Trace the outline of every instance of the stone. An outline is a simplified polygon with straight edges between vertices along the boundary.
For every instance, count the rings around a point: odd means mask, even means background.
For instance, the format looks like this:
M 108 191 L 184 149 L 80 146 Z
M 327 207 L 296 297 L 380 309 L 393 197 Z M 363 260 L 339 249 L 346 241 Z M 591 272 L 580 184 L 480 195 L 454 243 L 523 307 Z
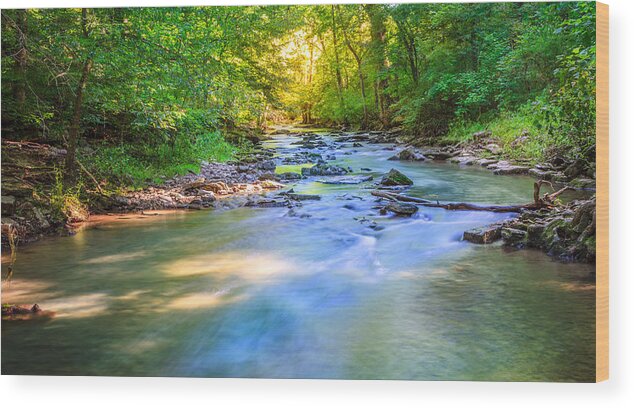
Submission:
M 491 153 L 495 155 L 496 155 L 500 154 L 502 150 L 499 145 L 498 145 L 494 143 L 490 143 L 485 146 L 485 149 Z
M 302 168 L 301 171 L 303 176 L 323 176 L 340 175 L 345 175 L 350 171 L 344 168 L 334 165 L 319 164 L 310 168 Z
M 391 169 L 381 180 L 380 184 L 386 186 L 396 186 L 409 185 L 413 185 L 413 181 L 399 171 L 395 169 Z
M 502 228 L 501 233 L 504 244 L 508 246 L 520 247 L 524 245 L 526 236 L 527 236 L 527 232 L 519 229 L 511 228 Z
M 493 169 L 493 173 L 497 175 L 510 175 L 527 174 L 529 169 L 527 166 L 509 165 L 507 166 L 503 166 Z
M 594 189 L 596 188 L 596 184 L 595 180 L 591 179 L 583 178 L 577 178 L 568 183 L 573 187 L 579 189 Z
M 183 186 L 182 190 L 185 191 L 189 190 L 198 189 L 206 185 L 206 181 L 204 177 L 200 177 L 194 180 L 195 181 L 190 182 Z
M 399 203 L 393 202 L 388 204 L 385 208 L 389 211 L 394 213 L 398 215 L 409 216 L 413 215 L 418 211 L 418 207 L 416 205 L 404 203 Z
M 258 198 L 259 199 L 249 200 L 244 206 L 251 207 L 273 208 L 276 207 L 288 207 L 289 203 L 285 200 L 276 199 Z
M 292 200 L 300 201 L 317 200 L 321 200 L 321 197 L 318 195 L 303 194 L 291 193 L 286 192 L 284 193 L 280 193 L 280 195 L 287 197 Z
M 263 180 L 259 183 L 262 188 L 267 189 L 277 189 L 285 187 L 285 185 L 281 183 L 275 182 L 277 181 L 267 180 Z
M 576 161 L 569 165 L 564 171 L 565 176 L 569 179 L 573 179 L 583 174 L 585 167 L 583 161 L 579 160 L 576 160 Z
M 496 241 L 501 238 L 501 226 L 496 224 L 495 224 L 484 227 L 476 228 L 463 232 L 463 240 L 478 244 L 488 244 Z
M 295 217 L 304 219 L 306 218 L 310 218 L 313 216 L 310 214 L 304 213 L 300 213 L 295 210 L 296 209 L 291 208 L 285 215 L 285 216 L 290 217 Z
M 294 172 L 286 172 L 278 175 L 279 179 L 284 180 L 299 180 L 303 178 L 301 174 Z
M 444 149 L 436 148 L 431 148 L 433 149 L 428 149 L 421 152 L 423 156 L 432 158 L 434 160 L 440 160 L 438 161 L 446 160 L 459 154 L 459 152 L 455 152 Z
M 13 196 L 1 196 L 1 214 L 4 216 L 10 216 L 14 214 L 15 210 L 15 197 Z
M 270 180 L 275 181 L 277 177 L 274 173 L 262 173 L 258 178 L 258 180 L 262 181 L 263 180 Z
M 497 159 L 492 159 L 484 158 L 476 161 L 476 163 L 484 167 L 487 167 L 493 164 L 499 163 Z
M 526 242 L 527 246 L 534 248 L 541 248 L 543 244 L 543 234 L 545 230 L 545 226 L 542 224 L 533 224 L 528 226 L 527 231 Z
M 471 165 L 475 164 L 477 160 L 475 157 L 471 156 L 457 156 L 459 157 L 454 157 L 448 160 L 450 161 L 450 162 L 463 165 Z
M 544 170 L 536 167 L 528 170 L 528 174 L 533 177 L 539 180 L 552 180 L 555 174 L 555 172 L 551 170 Z
M 397 160 L 402 161 L 422 161 L 426 160 L 426 157 L 420 153 L 410 148 L 401 151 L 395 155 L 387 159 L 395 161 Z
M 32 208 L 32 213 L 42 229 L 46 229 L 50 228 L 50 224 L 39 208 L 34 206 Z M 87 219 L 87 212 L 77 215 L 77 221 L 82 221 Z M 73 217 L 74 214 L 70 214 L 72 215 L 68 217 L 71 222 L 76 220 Z
M 373 180 L 373 176 L 342 176 L 340 177 L 323 180 L 318 180 L 319 183 L 328 184 L 344 185 L 345 184 L 358 184 L 369 181 Z
M 479 131 L 472 134 L 472 136 L 475 141 L 479 141 L 486 138 L 491 137 L 492 133 L 490 130 L 485 130 L 487 131 Z

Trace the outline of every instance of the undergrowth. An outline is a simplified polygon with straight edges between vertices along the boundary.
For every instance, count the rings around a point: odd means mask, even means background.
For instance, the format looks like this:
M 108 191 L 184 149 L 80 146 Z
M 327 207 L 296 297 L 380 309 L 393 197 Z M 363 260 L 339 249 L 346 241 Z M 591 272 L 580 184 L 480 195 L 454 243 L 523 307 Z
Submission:
M 467 122 L 457 121 L 452 124 L 444 139 L 449 142 L 458 142 L 472 140 L 474 133 L 481 131 L 491 131 L 492 137 L 502 149 L 502 156 L 513 159 L 529 159 L 536 162 L 544 159 L 544 153 L 553 145 L 553 141 L 549 139 L 530 105 L 513 112 L 504 112 L 492 117 Z
M 155 145 L 143 144 L 100 145 L 89 159 L 91 168 L 98 174 L 110 181 L 115 185 L 139 188 L 149 183 L 159 183 L 177 175 L 182 175 L 189 171 L 198 172 L 203 161 L 225 162 L 233 158 L 240 148 L 228 143 L 218 131 L 201 134 L 194 139 L 181 137 L 177 138 L 171 143 L 164 143 Z

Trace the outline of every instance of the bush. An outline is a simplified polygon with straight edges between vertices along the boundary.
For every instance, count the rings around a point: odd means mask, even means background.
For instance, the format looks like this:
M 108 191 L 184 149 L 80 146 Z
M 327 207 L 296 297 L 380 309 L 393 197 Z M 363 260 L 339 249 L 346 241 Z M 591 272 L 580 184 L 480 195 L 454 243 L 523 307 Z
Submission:
M 51 191 L 50 198 L 50 204 L 53 211 L 53 218 L 62 222 L 78 222 L 87 220 L 89 214 L 87 206 L 81 201 L 81 194 L 83 186 L 81 182 L 70 188 L 65 188 L 63 181 L 63 174 L 61 169 L 55 169 L 55 183 Z

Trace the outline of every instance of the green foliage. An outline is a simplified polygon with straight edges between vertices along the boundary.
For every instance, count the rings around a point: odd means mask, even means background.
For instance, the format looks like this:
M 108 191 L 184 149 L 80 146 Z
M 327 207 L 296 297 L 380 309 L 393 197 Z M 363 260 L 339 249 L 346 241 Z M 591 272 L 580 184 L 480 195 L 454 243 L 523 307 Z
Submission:
M 522 158 L 530 158 L 536 161 L 544 160 L 544 154 L 552 142 L 540 122 L 535 106 L 530 103 L 522 106 L 517 110 L 504 112 L 491 116 L 482 118 L 478 121 L 454 121 L 444 139 L 451 142 L 469 141 L 474 133 L 488 129 L 497 140 L 506 157 L 517 159 Z
M 105 144 L 99 147 L 89 160 L 96 173 L 115 180 L 120 184 L 140 187 L 150 182 L 158 183 L 176 175 L 184 174 L 190 171 L 199 172 L 201 161 L 208 161 L 223 162 L 233 158 L 237 148 L 225 141 L 217 130 L 216 132 L 198 133 L 195 138 L 187 137 L 176 138 L 173 144 L 158 144 L 154 145 L 124 144 L 113 146 Z
M 75 98 L 85 60 L 93 61 L 81 109 L 81 139 L 100 145 L 96 167 L 136 183 L 182 172 L 206 158 L 227 159 L 230 148 L 218 134 L 257 132 L 282 111 L 292 120 L 366 128 L 401 126 L 422 142 L 458 137 L 457 132 L 481 126 L 495 128 L 494 134 L 505 143 L 521 129 L 535 122 L 540 148 L 556 147 L 575 157 L 593 161 L 595 109 L 595 5 L 590 2 L 530 3 L 496 3 L 218 7 L 92 9 L 84 14 L 81 9 L 2 10 L 2 133 L 13 138 L 36 139 L 59 145 L 65 143 L 74 111 Z M 537 143 L 508 151 L 540 154 Z
M 64 185 L 63 176 L 61 169 L 55 169 L 55 182 L 50 193 L 49 201 L 52 211 L 53 219 L 63 222 L 67 222 L 84 221 L 88 216 L 88 212 L 87 207 L 84 203 L 82 197 L 83 184 L 80 182 L 74 186 L 68 187 Z
M 580 3 L 573 10 L 569 19 L 563 22 L 559 30 L 579 39 L 579 45 L 566 54 L 559 57 L 558 66 L 554 73 L 559 78 L 560 87 L 554 92 L 548 103 L 542 105 L 542 109 L 549 134 L 575 158 L 595 162 L 596 129 L 596 47 L 594 40 L 595 33 L 594 4 Z

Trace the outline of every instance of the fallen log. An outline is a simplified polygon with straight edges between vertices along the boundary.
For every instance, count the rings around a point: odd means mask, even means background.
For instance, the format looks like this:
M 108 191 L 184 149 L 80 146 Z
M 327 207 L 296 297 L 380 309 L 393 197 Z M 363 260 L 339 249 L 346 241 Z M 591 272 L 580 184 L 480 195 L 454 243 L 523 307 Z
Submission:
M 555 199 L 564 192 L 570 190 L 575 190 L 570 187 L 565 187 L 550 194 L 546 193 L 540 198 L 540 191 L 542 184 L 553 185 L 549 182 L 544 180 L 540 180 L 534 183 L 534 202 L 521 205 L 493 205 L 489 206 L 466 203 L 446 203 L 434 202 L 427 200 L 395 193 L 376 191 L 372 191 L 371 194 L 378 197 L 387 199 L 394 202 L 412 202 L 422 206 L 434 208 L 443 208 L 447 210 L 479 211 L 498 212 L 502 213 L 513 212 L 520 212 L 524 210 L 536 210 L 544 208 L 552 208 L 555 204 Z
M 372 191 L 371 194 L 378 197 L 387 199 L 392 201 L 411 202 L 415 203 L 422 204 L 432 203 L 432 201 L 420 198 L 414 197 L 409 196 L 401 194 L 393 193 L 378 191 Z
M 504 213 L 507 212 L 520 212 L 523 210 L 533 210 L 543 208 L 535 205 L 535 203 L 531 203 L 523 205 L 519 205 L 501 206 L 497 205 L 489 206 L 484 206 L 468 203 L 447 203 L 443 204 L 439 203 L 421 203 L 422 206 L 436 208 L 443 208 L 449 210 L 479 211 L 498 212 Z

